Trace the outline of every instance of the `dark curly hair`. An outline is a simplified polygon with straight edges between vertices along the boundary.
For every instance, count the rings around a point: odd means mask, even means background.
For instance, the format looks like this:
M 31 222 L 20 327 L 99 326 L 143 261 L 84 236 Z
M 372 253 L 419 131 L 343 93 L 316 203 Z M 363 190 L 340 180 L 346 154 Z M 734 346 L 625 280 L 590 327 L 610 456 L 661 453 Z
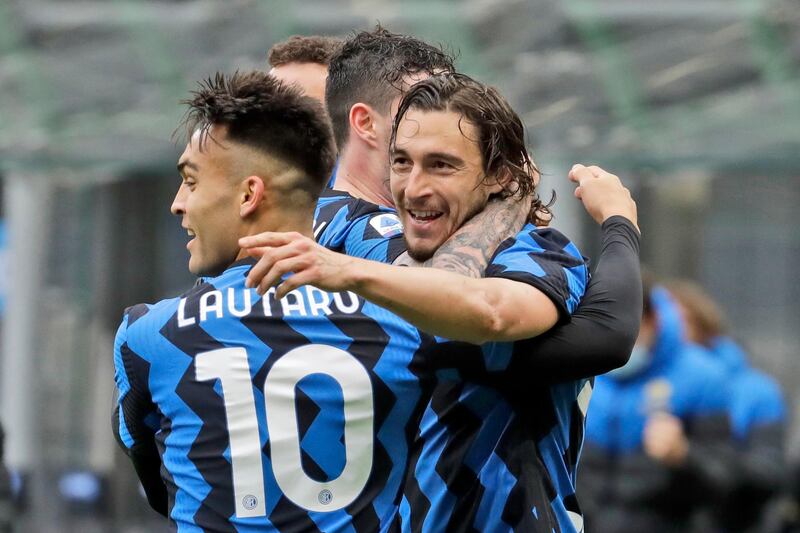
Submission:
M 398 126 L 409 109 L 424 111 L 450 111 L 458 113 L 476 128 L 479 137 L 477 141 L 481 156 L 485 179 L 507 176 L 507 180 L 502 181 L 503 190 L 500 197 L 522 199 L 531 196 L 532 202 L 529 220 L 536 225 L 544 225 L 552 216 L 549 208 L 553 203 L 544 204 L 537 194 L 536 185 L 539 172 L 528 152 L 525 141 L 525 130 L 521 119 L 497 89 L 483 84 L 463 74 L 453 73 L 442 73 L 431 77 L 412 86 L 402 99 L 393 126 L 390 143 L 390 151 L 394 149 Z
M 331 60 L 326 88 L 326 104 L 333 126 L 334 135 L 338 149 L 342 151 L 347 141 L 349 129 L 349 114 L 353 105 L 361 101 L 369 105 L 387 115 L 392 100 L 401 93 L 403 79 L 410 75 L 423 73 L 431 75 L 438 72 L 453 72 L 454 58 L 444 50 L 410 36 L 392 33 L 379 25 L 372 32 L 363 31 L 354 35 L 346 41 Z
M 339 38 L 326 36 L 309 36 L 293 35 L 286 40 L 273 45 L 268 52 L 268 61 L 271 67 L 276 67 L 290 63 L 312 63 L 326 66 L 330 63 L 331 59 L 343 44 L 343 40 Z
M 200 140 L 201 146 L 210 139 L 214 141 L 210 130 L 211 126 L 226 126 L 228 139 L 257 149 L 268 155 L 282 160 L 300 170 L 305 177 L 302 183 L 297 183 L 297 188 L 304 190 L 316 198 L 329 178 L 336 158 L 331 131 L 320 103 L 304 95 L 294 86 L 284 84 L 263 71 L 237 72 L 231 75 L 219 73 L 199 83 L 199 89 L 192 93 L 192 98 L 180 102 L 189 106 L 182 122 L 188 139 L 197 130 L 201 131 Z

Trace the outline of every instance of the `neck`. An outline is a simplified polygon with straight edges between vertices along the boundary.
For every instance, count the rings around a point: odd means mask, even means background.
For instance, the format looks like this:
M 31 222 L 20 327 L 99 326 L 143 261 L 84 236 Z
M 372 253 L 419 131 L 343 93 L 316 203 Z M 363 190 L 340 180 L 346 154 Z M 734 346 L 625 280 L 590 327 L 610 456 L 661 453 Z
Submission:
M 312 225 L 313 217 L 313 208 L 308 209 L 298 208 L 291 212 L 281 211 L 273 212 L 268 216 L 245 225 L 240 236 L 243 237 L 268 232 L 282 233 L 283 232 L 296 232 L 302 235 L 313 239 L 313 229 Z M 237 261 L 249 256 L 246 249 L 240 249 L 236 259 Z
M 388 154 L 379 154 L 373 149 L 359 149 L 349 144 L 341 155 L 334 185 L 335 189 L 345 191 L 357 198 L 376 204 L 388 207 L 394 207 L 394 202 L 388 187 L 387 170 Z

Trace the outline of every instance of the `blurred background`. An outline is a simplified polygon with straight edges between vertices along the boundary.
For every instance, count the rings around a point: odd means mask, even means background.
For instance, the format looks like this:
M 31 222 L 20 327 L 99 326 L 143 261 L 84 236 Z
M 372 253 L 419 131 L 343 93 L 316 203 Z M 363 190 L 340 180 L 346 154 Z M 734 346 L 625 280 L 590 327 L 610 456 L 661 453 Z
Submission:
M 124 307 L 181 293 L 194 282 L 187 270 L 186 236 L 168 209 L 179 179 L 174 166 L 182 148 L 170 139 L 183 111 L 178 104 L 199 80 L 221 70 L 265 68 L 269 46 L 293 34 L 346 35 L 355 29 L 369 29 L 378 21 L 391 30 L 414 35 L 457 51 L 459 69 L 503 90 L 526 122 L 533 154 L 545 174 L 543 189 L 558 191 L 555 225 L 580 244 L 585 255 L 597 253 L 597 231 L 573 196 L 565 175 L 573 163 L 597 164 L 619 175 L 638 199 L 643 261 L 658 275 L 699 281 L 727 313 L 734 337 L 746 348 L 754 364 L 780 380 L 790 413 L 786 452 L 791 460 L 800 453 L 800 283 L 796 282 L 800 253 L 800 7 L 794 0 L 471 0 L 377 1 L 346 0 L 264 1 L 0 0 L 0 337 L 0 419 L 6 431 L 5 460 L 21 493 L 24 515 L 18 531 L 152 531 L 152 521 L 125 457 L 118 451 L 110 430 L 113 382 L 112 341 Z

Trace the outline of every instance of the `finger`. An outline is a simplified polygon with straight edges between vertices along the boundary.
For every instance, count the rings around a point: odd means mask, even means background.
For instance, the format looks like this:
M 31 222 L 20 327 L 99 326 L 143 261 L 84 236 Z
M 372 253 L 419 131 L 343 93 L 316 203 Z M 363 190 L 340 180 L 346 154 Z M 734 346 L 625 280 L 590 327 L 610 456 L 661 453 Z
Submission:
M 581 200 L 583 192 L 583 188 L 580 186 L 579 186 L 575 189 L 574 193 L 575 197 Z
M 276 262 L 264 277 L 258 285 L 257 292 L 263 295 L 270 288 L 280 283 L 283 276 L 290 273 L 300 273 L 306 268 L 308 263 L 306 258 L 302 257 L 291 257 Z
M 289 257 L 295 256 L 300 254 L 296 243 L 292 243 L 275 248 L 261 248 L 264 250 L 256 264 L 251 268 L 247 275 L 245 282 L 245 286 L 249 288 L 254 287 L 261 284 L 262 279 L 276 262 Z
M 294 233 L 264 232 L 259 234 L 242 237 L 238 240 L 240 248 L 265 247 L 263 246 L 275 247 L 284 245 L 296 239 L 299 234 Z
M 571 181 L 576 182 L 578 181 L 576 173 L 581 170 L 584 166 L 580 164 L 576 164 L 571 167 L 571 168 L 568 174 L 568 177 Z
M 593 176 L 598 177 L 599 177 L 603 175 L 608 173 L 601 168 L 601 167 L 594 165 L 587 167 Z
M 582 165 L 575 165 L 570 173 L 570 180 L 576 183 L 581 184 L 585 181 L 591 179 L 594 177 L 590 170 L 586 167 Z
M 245 252 L 249 256 L 256 259 L 260 259 L 266 252 L 272 249 L 271 247 L 256 247 L 254 248 L 245 248 Z
M 312 283 L 313 279 L 313 273 L 308 270 L 303 271 L 289 277 L 277 286 L 275 295 L 276 299 L 281 299 L 294 290 L 304 285 Z

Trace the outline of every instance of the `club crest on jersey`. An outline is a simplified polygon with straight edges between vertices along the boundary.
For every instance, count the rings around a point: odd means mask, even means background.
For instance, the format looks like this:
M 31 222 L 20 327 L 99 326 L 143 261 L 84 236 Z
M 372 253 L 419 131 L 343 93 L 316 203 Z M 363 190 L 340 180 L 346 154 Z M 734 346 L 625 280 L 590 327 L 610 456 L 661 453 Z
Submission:
M 403 229 L 400 221 L 396 214 L 386 213 L 374 217 L 370 220 L 370 224 L 382 237 L 389 238 L 402 234 Z

